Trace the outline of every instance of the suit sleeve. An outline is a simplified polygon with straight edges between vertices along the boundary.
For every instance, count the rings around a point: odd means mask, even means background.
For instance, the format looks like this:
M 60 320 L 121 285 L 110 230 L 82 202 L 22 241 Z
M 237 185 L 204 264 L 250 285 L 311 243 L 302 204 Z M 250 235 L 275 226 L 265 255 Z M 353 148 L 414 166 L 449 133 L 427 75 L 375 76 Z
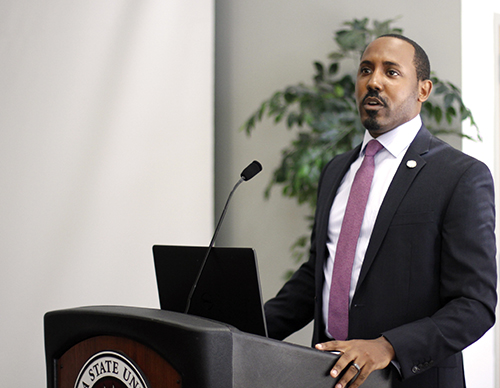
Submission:
M 310 258 L 308 262 L 304 263 L 293 275 L 291 279 L 287 282 L 274 298 L 268 301 L 264 306 L 269 337 L 280 340 L 284 339 L 308 324 L 314 318 L 314 268 L 313 259 Z
M 458 352 L 477 340 L 493 325 L 495 320 L 496 292 L 496 247 L 494 231 L 495 225 L 494 195 L 492 178 L 486 166 L 479 162 L 472 164 L 460 177 L 444 215 L 442 224 L 439 297 L 442 305 L 432 316 L 394 328 L 383 333 L 395 349 L 403 379 L 425 371 Z

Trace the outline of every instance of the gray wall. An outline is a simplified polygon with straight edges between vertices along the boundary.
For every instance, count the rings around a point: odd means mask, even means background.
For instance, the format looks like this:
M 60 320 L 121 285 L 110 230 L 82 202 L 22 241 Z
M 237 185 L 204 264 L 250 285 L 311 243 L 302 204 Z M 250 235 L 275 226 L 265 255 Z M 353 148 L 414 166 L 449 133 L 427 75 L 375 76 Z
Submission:
M 250 138 L 238 130 L 247 117 L 276 90 L 298 82 L 309 82 L 313 71 L 312 62 L 316 60 L 326 60 L 327 54 L 334 50 L 333 32 L 340 28 L 343 21 L 365 17 L 381 20 L 402 16 L 394 25 L 402 27 L 405 33 L 421 44 L 429 55 L 433 69 L 442 77 L 460 86 L 461 68 L 460 0 L 410 2 L 345 0 L 338 1 L 320 0 L 311 1 L 291 0 L 216 0 L 216 47 L 215 128 L 216 132 L 215 161 L 216 218 L 220 213 L 227 195 L 244 167 L 254 159 L 261 161 L 264 167 L 263 173 L 240 187 L 234 197 L 218 241 L 219 246 L 250 246 L 256 249 L 259 262 L 264 298 L 271 298 L 281 287 L 285 270 L 293 267 L 289 247 L 297 236 L 308 230 L 303 218 L 308 209 L 298 207 L 294 201 L 282 198 L 279 189 L 273 190 L 270 201 L 263 200 L 263 192 L 280 158 L 280 151 L 288 144 L 292 134 L 282 125 L 275 127 L 271 121 L 262 122 Z M 295 342 L 309 344 L 311 335 L 307 332 L 293 338 Z

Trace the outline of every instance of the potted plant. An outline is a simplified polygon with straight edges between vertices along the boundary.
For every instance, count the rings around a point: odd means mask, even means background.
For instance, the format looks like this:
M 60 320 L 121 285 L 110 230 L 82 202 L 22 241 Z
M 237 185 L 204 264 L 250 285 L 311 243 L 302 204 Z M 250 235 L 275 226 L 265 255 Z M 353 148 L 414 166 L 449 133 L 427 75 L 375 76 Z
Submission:
M 285 121 L 288 129 L 296 131 L 296 136 L 282 152 L 280 165 L 274 169 L 272 177 L 265 191 L 265 197 L 269 197 L 272 187 L 281 185 L 283 195 L 297 200 L 300 205 L 307 204 L 310 209 L 309 219 L 311 224 L 316 204 L 316 196 L 317 186 L 322 169 L 335 155 L 348 151 L 361 142 L 365 131 L 359 119 L 354 93 L 357 65 L 364 48 L 378 36 L 389 33 L 402 34 L 403 29 L 391 26 L 395 19 L 380 22 L 373 20 L 371 28 L 369 18 L 344 22 L 344 28 L 335 32 L 335 41 L 339 49 L 329 54 L 327 64 L 318 61 L 314 61 L 314 73 L 311 85 L 299 84 L 286 87 L 276 92 L 262 103 L 258 109 L 245 121 L 241 128 L 249 135 L 266 116 L 274 119 L 275 123 Z M 434 87 L 431 98 L 423 104 L 421 115 L 423 121 L 429 130 L 436 135 L 449 134 L 464 136 L 461 132 L 461 121 L 470 120 L 471 125 L 477 128 L 470 110 L 464 105 L 459 88 L 449 82 L 440 79 L 433 73 L 431 77 Z M 301 261 L 307 251 L 309 236 L 299 236 L 292 246 L 292 255 L 297 262 Z

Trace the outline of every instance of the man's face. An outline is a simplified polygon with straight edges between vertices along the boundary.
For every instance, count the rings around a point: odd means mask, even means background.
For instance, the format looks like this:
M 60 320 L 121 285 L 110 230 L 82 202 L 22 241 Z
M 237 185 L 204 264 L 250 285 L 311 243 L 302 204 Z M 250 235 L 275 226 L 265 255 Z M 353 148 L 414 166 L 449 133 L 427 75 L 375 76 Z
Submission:
M 362 57 L 358 70 L 355 95 L 361 120 L 366 129 L 375 137 L 387 132 L 412 119 L 420 112 L 422 102 L 426 100 L 432 87 L 431 83 L 428 92 L 421 88 L 425 82 L 427 86 L 430 81 L 418 81 L 415 67 L 413 63 L 414 49 L 410 43 L 393 37 L 382 37 L 372 42 L 366 49 Z

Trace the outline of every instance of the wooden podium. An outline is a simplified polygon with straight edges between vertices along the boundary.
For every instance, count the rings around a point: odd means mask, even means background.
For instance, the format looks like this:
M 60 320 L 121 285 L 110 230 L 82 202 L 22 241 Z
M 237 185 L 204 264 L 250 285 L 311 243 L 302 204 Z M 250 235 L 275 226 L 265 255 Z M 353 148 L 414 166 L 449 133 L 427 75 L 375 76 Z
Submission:
M 48 312 L 44 317 L 47 376 L 47 388 L 54 388 L 240 388 L 264 387 L 277 388 L 297 388 L 334 387 L 334 381 L 328 374 L 336 359 L 336 356 L 309 348 L 244 333 L 226 324 L 189 315 L 155 309 L 111 306 L 95 306 Z M 389 388 L 390 384 L 389 369 L 373 373 L 362 386 L 365 388 Z

